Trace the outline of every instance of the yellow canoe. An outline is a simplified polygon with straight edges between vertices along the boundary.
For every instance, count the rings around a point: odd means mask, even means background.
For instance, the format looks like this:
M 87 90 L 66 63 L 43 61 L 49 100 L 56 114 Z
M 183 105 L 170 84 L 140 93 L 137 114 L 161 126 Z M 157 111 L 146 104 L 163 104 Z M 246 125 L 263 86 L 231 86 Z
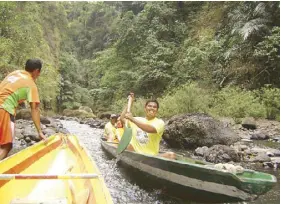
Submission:
M 85 148 L 79 144 L 78 139 L 73 135 L 66 136 L 61 134 L 57 134 L 48 138 L 48 143 L 40 142 L 13 155 L 0 162 L 0 204 L 39 204 L 59 204 L 104 204 L 113 203 L 110 194 L 100 173 L 96 165 L 87 152 Z

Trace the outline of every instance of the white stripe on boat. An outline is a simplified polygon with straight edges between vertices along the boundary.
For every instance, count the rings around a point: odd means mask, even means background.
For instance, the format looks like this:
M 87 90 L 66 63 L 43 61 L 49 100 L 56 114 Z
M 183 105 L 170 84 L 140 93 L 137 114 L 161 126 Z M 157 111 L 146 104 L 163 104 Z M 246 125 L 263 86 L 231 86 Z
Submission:
M 30 200 L 40 200 L 43 198 L 52 198 L 56 199 L 65 196 L 65 182 L 62 180 L 43 180 L 38 182 L 38 183 L 34 189 L 28 196 L 27 198 Z M 57 174 L 65 174 L 70 168 L 74 166 L 75 162 L 69 156 L 67 149 L 60 149 L 54 161 L 48 170 L 46 174 L 48 175 Z

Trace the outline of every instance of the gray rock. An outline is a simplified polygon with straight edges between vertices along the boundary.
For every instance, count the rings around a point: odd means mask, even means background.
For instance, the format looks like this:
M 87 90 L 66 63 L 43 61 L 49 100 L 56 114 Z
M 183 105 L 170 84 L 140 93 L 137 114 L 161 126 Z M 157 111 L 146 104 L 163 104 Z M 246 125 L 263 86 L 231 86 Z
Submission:
M 172 117 L 171 119 L 167 121 L 165 131 L 163 135 L 163 139 L 172 147 L 175 148 L 190 149 L 194 149 L 201 146 L 205 146 L 209 147 L 217 144 L 230 145 L 239 140 L 240 139 L 237 134 L 234 133 L 231 128 L 226 127 L 219 121 L 208 115 L 199 113 L 197 114 L 188 114 L 176 116 Z
M 256 129 L 257 127 L 256 123 L 254 118 L 250 117 L 247 117 L 249 118 L 246 118 L 243 120 L 241 125 L 243 125 L 241 126 L 247 129 Z
M 195 149 L 195 155 L 198 156 L 202 156 L 203 157 L 205 155 L 209 148 L 206 146 L 202 146 L 204 147 L 199 147 Z
M 253 133 L 251 136 L 251 139 L 256 140 L 264 140 L 269 139 L 269 137 L 266 133 L 260 132 L 255 132 L 257 133 Z
M 44 129 L 43 128 L 43 133 L 48 136 L 54 135 L 56 132 L 55 130 L 48 128 Z
M 263 166 L 266 167 L 274 168 L 274 164 L 271 162 L 263 162 Z
M 24 130 L 22 134 L 23 134 L 24 137 L 29 137 L 31 140 L 38 141 L 40 140 L 38 136 L 38 134 L 36 130 L 35 131 L 34 127 L 32 128 L 29 126 L 27 126 Z
M 270 162 L 271 160 L 271 158 L 264 153 L 259 153 L 258 155 L 253 158 L 252 158 L 248 161 L 253 162 Z
M 27 142 L 25 143 L 30 143 L 31 141 L 30 137 L 26 136 L 28 137 L 26 137 L 23 139 Z
M 214 145 L 213 147 L 209 148 L 207 152 L 205 154 L 205 160 L 213 163 L 223 163 L 232 161 L 236 162 L 240 162 L 241 160 L 239 154 L 233 148 L 223 145 Z
M 20 143 L 21 146 L 25 146 L 27 144 L 25 140 L 23 138 L 22 140 L 21 138 Z
M 274 157 L 279 156 L 280 158 L 280 150 L 272 149 L 271 149 L 265 153 L 270 157 Z
M 41 124 L 51 124 L 51 119 L 43 116 L 40 117 Z

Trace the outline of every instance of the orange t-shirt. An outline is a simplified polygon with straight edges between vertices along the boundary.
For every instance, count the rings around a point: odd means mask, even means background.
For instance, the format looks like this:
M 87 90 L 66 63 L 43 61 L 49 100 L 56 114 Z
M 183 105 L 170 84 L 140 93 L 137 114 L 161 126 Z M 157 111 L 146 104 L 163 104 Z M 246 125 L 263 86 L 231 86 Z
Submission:
M 24 70 L 18 70 L 9 74 L 0 84 L 0 108 L 2 108 L 8 112 L 13 115 L 15 115 L 15 111 L 19 103 L 20 103 L 26 100 L 30 103 L 31 102 L 40 103 L 38 91 L 37 87 L 34 81 L 29 72 L 28 72 Z

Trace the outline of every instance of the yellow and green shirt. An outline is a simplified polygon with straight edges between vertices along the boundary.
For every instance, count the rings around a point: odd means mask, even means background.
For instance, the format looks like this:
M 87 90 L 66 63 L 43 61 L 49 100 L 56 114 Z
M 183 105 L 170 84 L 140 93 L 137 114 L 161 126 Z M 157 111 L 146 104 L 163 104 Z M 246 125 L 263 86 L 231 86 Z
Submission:
M 38 91 L 37 87 L 34 81 L 29 72 L 28 72 L 24 70 L 18 70 L 9 74 L 0 84 L 0 108 L 2 108 L 11 114 L 14 115 L 18 104 L 26 100 L 30 103 L 31 102 L 40 103 Z
M 163 120 L 157 118 L 151 119 L 153 120 L 148 120 L 145 118 L 139 117 L 135 117 L 136 119 L 145 123 L 151 125 L 156 129 L 157 133 L 147 133 L 143 131 L 139 128 L 133 123 L 130 123 L 132 130 L 133 138 L 132 136 L 131 144 L 134 148 L 136 152 L 145 154 L 156 155 L 159 153 L 159 147 L 162 136 L 164 131 L 164 127 L 165 125 Z

